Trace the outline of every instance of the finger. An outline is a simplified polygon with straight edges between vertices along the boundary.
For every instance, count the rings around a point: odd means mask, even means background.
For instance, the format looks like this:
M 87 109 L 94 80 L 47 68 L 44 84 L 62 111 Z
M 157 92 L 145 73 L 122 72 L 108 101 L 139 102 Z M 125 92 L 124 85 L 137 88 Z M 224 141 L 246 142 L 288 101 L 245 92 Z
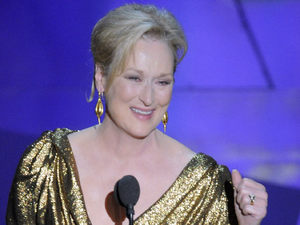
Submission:
M 242 214 L 246 216 L 247 215 L 252 215 L 252 216 L 256 215 L 256 209 L 250 205 L 247 205 L 239 207 L 241 208 Z
M 254 189 L 266 191 L 265 186 L 251 179 L 247 178 L 243 178 L 241 182 L 239 183 L 239 187 L 236 188 L 238 188 L 242 187 L 243 185 L 243 187 L 254 188 Z
M 249 195 L 243 195 L 242 197 L 238 196 L 238 202 L 239 204 L 242 208 L 247 205 L 250 205 L 254 207 L 259 206 L 266 206 L 267 202 L 266 199 L 255 196 L 255 199 L 252 202 L 251 199 Z M 251 201 L 252 203 L 251 205 Z
M 249 196 L 250 195 L 254 194 L 256 199 L 263 199 L 267 202 L 268 195 L 266 191 L 260 189 L 252 188 L 241 186 L 239 186 L 239 190 L 237 191 L 236 200 L 239 204 L 242 200 L 242 198 L 250 199 Z
M 251 205 L 249 204 L 249 200 L 244 201 L 243 200 L 241 204 L 239 204 L 240 210 L 241 210 L 243 215 L 250 215 L 254 216 L 258 218 L 265 215 L 266 213 L 267 207 L 264 200 L 259 199 L 254 202 L 254 205 Z
M 242 178 L 238 170 L 234 169 L 232 172 L 232 178 L 233 186 L 236 188 L 238 188 L 239 185 L 242 180 Z

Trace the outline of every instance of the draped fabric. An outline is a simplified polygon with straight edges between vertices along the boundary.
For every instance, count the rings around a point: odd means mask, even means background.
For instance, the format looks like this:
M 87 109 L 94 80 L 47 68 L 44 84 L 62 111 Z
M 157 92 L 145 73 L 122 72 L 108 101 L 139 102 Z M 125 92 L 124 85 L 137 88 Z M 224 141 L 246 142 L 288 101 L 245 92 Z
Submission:
M 87 212 L 85 205 L 75 161 L 67 135 L 75 131 L 67 129 L 57 129 L 53 131 L 44 132 L 38 140 L 27 148 L 18 166 L 9 197 L 7 209 L 7 224 L 91 224 Z M 230 173 L 226 167 L 218 165 L 212 158 L 204 154 L 199 153 L 187 164 L 175 181 L 159 200 L 151 206 L 135 220 L 135 225 L 149 224 L 237 224 L 233 207 L 233 193 Z

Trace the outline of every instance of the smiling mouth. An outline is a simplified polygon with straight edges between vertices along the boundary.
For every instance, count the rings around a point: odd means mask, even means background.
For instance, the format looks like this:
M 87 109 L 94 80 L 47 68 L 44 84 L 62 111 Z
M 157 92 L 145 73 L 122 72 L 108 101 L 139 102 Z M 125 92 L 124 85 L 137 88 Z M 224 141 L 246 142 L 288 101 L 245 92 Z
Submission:
M 135 112 L 136 113 L 143 115 L 148 115 L 152 114 L 153 110 L 150 110 L 146 111 L 131 107 L 131 110 Z

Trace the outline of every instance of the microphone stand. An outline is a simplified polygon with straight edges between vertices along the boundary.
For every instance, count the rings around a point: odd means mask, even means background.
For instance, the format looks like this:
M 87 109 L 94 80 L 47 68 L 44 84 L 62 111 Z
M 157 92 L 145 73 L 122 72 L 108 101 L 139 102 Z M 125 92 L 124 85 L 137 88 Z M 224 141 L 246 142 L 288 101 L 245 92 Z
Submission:
M 130 214 L 129 219 L 129 225 L 133 225 L 133 214 Z
M 129 225 L 133 225 L 133 220 L 134 222 L 133 217 L 134 213 L 134 209 L 132 204 L 130 204 L 126 206 L 126 214 L 129 221 Z

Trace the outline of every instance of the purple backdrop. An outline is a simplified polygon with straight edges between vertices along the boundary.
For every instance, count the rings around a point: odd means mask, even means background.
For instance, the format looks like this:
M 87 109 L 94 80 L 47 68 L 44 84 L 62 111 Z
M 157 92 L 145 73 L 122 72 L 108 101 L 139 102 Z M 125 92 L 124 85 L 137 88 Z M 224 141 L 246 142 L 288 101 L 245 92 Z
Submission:
M 257 179 L 265 184 L 268 190 L 270 199 L 268 215 L 263 224 L 296 224 L 300 224 L 299 212 L 300 208 L 300 43 L 300 1 L 242 1 L 246 17 L 242 21 L 237 6 L 237 0 L 206 1 L 202 0 L 172 1 L 134 1 L 153 4 L 170 10 L 183 25 L 189 44 L 188 54 L 176 72 L 176 82 L 172 101 L 169 112 L 168 134 L 182 142 L 197 152 L 204 152 L 212 156 L 221 164 L 226 164 L 230 169 L 237 168 L 245 175 Z M 90 1 L 86 2 L 60 1 L 45 2 L 39 1 L 0 1 L 0 101 L 1 109 L 0 138 L 1 142 L 0 153 L 1 176 L 0 199 L 0 221 L 4 221 L 5 211 L 8 193 L 19 158 L 26 147 L 45 130 L 60 127 L 79 129 L 94 125 L 97 121 L 93 111 L 95 102 L 89 104 L 85 101 L 91 84 L 93 63 L 89 47 L 91 29 L 96 21 L 110 10 L 127 2 L 126 1 Z

